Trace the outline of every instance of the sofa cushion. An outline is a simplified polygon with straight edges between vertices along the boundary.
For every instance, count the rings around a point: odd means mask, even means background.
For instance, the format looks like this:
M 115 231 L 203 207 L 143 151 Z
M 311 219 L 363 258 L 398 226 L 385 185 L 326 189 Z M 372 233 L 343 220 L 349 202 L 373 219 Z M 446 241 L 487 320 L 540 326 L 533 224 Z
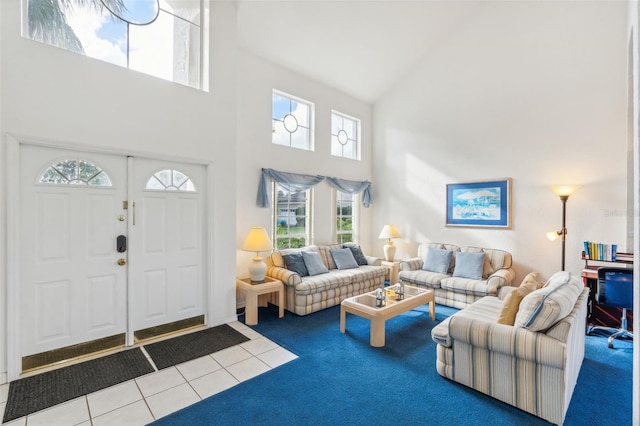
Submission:
M 449 277 L 449 275 L 428 271 L 421 270 L 414 270 L 410 271 L 399 271 L 399 279 L 404 282 L 409 284 L 413 284 L 425 286 L 429 288 L 441 288 L 441 282 L 445 279 Z
M 496 288 L 488 285 L 486 280 L 482 280 L 459 277 L 447 277 L 442 279 L 441 284 L 441 288 L 460 294 L 473 295 L 477 297 L 492 296 L 497 296 Z
M 350 249 L 358 265 L 368 265 L 368 262 L 361 249 L 360 246 L 356 245 L 346 245 L 346 244 L 342 247 Z
M 438 248 L 428 247 L 427 252 L 422 269 L 428 271 L 434 272 L 442 274 L 446 274 L 448 271 L 453 253 L 451 250 L 440 249 Z
M 301 277 L 309 275 L 308 271 L 301 253 L 292 253 L 290 254 L 286 254 L 282 256 L 286 269 L 298 273 Z
M 503 301 L 503 306 L 498 316 L 497 323 L 508 325 L 514 325 L 516 316 L 522 299 L 528 294 L 534 290 L 527 286 L 521 286 L 507 294 Z
M 584 288 L 583 284 L 579 277 L 569 272 L 558 272 L 551 277 L 543 287 L 530 293 L 522 300 L 514 325 L 520 327 L 533 331 L 540 331 L 545 330 L 553 326 L 556 322 L 569 314 L 573 308 L 578 297 Z
M 520 285 L 520 287 L 526 287 L 533 291 L 543 287 L 544 283 L 541 279 L 539 272 L 531 272 L 526 275 Z
M 313 252 L 302 251 L 302 256 L 306 267 L 308 271 L 308 275 L 312 276 L 330 272 L 323 263 L 319 253 Z
M 355 259 L 353 255 L 351 250 L 347 248 L 337 249 L 330 250 L 331 254 L 338 269 L 345 269 L 358 268 L 358 264 Z
M 453 273 L 453 277 L 457 277 L 481 280 L 482 278 L 483 270 L 485 259 L 485 253 L 460 252 L 456 254 L 456 261 Z

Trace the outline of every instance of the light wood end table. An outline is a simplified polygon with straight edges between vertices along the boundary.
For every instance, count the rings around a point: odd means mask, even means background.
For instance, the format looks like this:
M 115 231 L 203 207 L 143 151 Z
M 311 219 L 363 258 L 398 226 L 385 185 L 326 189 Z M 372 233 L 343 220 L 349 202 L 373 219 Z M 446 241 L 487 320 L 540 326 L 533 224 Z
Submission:
M 400 261 L 389 261 L 383 260 L 380 265 L 387 267 L 388 271 L 386 275 L 386 279 L 388 279 L 391 286 L 399 282 L 399 267 Z
M 284 316 L 284 284 L 279 280 L 268 277 L 265 277 L 265 281 L 260 283 L 253 283 L 249 277 L 236 278 L 236 287 L 245 294 L 245 325 L 254 325 L 258 324 L 258 315 L 259 297 L 271 293 L 278 292 L 279 319 Z M 261 305 L 266 307 L 266 301 Z

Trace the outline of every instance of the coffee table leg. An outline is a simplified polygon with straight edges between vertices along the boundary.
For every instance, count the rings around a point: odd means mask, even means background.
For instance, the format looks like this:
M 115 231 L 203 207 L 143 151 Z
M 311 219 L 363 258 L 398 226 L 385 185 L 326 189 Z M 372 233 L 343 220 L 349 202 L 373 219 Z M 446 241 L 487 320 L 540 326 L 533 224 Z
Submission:
M 436 319 L 435 312 L 435 303 L 434 301 L 430 301 L 429 303 L 430 307 L 430 316 L 432 320 L 434 320 Z
M 340 313 L 340 329 L 341 333 L 345 333 L 346 314 L 344 306 L 341 306 Z
M 371 319 L 370 330 L 370 345 L 374 347 L 383 347 L 385 344 L 385 319 L 377 317 Z

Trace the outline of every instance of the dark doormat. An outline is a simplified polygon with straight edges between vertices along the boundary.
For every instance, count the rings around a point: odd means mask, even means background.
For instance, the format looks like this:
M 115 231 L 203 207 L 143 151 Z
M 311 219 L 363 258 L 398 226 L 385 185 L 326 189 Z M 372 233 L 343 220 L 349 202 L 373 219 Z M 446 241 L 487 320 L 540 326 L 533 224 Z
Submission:
M 9 392 L 4 415 L 3 422 L 7 422 L 44 409 L 149 373 L 154 372 L 153 368 L 140 348 L 135 348 L 81 363 L 17 380 L 10 383 Z
M 221 350 L 250 340 L 249 338 L 234 329 L 228 325 L 224 324 L 222 325 L 195 332 L 170 339 L 149 344 L 143 346 L 159 370 L 214 353 Z

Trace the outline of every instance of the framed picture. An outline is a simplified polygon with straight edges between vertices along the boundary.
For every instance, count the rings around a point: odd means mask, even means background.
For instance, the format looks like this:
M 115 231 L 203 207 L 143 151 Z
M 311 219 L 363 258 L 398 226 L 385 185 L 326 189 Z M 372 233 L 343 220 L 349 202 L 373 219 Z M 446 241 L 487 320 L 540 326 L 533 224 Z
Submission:
M 511 178 L 498 180 L 463 183 L 447 184 L 446 217 L 446 226 L 486 227 L 511 228 Z

